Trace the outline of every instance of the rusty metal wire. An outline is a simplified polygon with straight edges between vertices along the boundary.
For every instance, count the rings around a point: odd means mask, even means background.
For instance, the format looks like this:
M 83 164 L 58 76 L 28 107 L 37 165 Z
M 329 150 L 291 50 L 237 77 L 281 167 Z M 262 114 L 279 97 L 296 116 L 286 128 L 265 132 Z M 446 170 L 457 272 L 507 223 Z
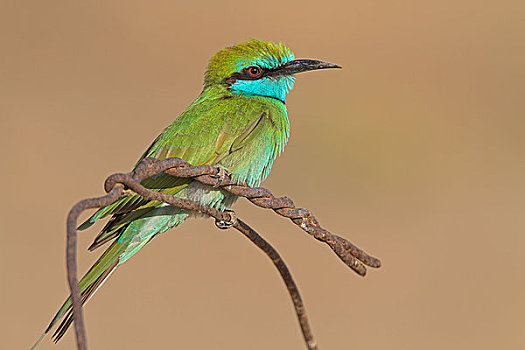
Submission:
M 76 256 L 78 217 L 84 210 L 103 207 L 113 202 L 130 190 L 149 200 L 160 201 L 181 208 L 200 212 L 214 218 L 219 229 L 233 227 L 242 233 L 269 256 L 278 270 L 291 296 L 306 345 L 310 349 L 317 349 L 316 342 L 311 331 L 305 309 L 297 287 L 287 267 L 277 251 L 254 230 L 241 220 L 236 218 L 232 211 L 222 211 L 201 205 L 193 201 L 149 190 L 140 184 L 142 180 L 163 172 L 172 176 L 190 178 L 213 187 L 221 187 L 233 194 L 246 198 L 259 207 L 271 209 L 278 214 L 288 218 L 306 232 L 318 240 L 327 244 L 345 264 L 361 276 L 367 274 L 365 265 L 376 268 L 381 266 L 380 260 L 369 255 L 345 239 L 322 228 L 311 212 L 303 208 L 297 208 L 289 197 L 276 197 L 266 188 L 253 188 L 232 183 L 231 179 L 223 169 L 209 165 L 194 166 L 179 158 L 169 158 L 161 161 L 151 158 L 143 159 L 133 172 L 113 174 L 106 179 L 104 187 L 107 193 L 105 196 L 82 200 L 73 206 L 67 218 L 67 273 L 72 299 L 77 350 L 88 350 L 78 284 Z

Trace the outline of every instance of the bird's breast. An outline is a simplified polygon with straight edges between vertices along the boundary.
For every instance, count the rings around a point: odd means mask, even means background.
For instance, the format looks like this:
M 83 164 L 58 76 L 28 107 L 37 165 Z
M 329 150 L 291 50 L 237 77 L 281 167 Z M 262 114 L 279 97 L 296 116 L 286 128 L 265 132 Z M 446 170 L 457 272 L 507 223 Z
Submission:
M 234 182 L 244 184 L 253 187 L 259 186 L 262 181 L 268 176 L 274 161 L 284 148 L 287 142 L 289 135 L 289 122 L 287 117 L 285 108 L 278 109 L 274 108 L 266 112 L 263 119 L 257 125 L 258 130 L 254 130 L 252 135 L 249 140 L 241 148 L 234 150 L 220 161 L 218 165 L 222 166 L 230 171 Z

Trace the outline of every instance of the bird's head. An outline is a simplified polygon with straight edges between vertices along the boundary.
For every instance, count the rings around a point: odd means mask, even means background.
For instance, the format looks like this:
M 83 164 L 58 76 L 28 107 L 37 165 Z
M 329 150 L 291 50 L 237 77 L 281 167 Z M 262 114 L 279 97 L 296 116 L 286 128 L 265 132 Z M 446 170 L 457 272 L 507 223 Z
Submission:
M 219 51 L 211 58 L 205 74 L 205 87 L 216 85 L 222 85 L 232 92 L 249 96 L 265 96 L 284 101 L 287 94 L 294 86 L 294 75 L 298 73 L 312 70 L 332 68 L 342 68 L 337 65 L 321 61 L 308 59 L 294 59 L 294 54 L 283 44 L 250 39 Z

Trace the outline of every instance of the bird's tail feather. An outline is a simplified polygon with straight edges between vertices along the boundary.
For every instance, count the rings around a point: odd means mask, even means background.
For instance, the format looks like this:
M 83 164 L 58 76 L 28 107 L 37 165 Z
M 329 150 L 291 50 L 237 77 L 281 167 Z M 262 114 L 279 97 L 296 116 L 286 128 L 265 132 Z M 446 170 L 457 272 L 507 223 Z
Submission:
M 141 218 L 137 218 L 131 223 L 126 222 L 117 230 L 122 233 L 117 240 L 113 242 L 110 246 L 84 276 L 79 283 L 82 304 L 88 301 L 90 297 L 94 294 L 119 264 L 124 262 L 150 242 L 156 235 L 182 223 L 188 217 L 188 213 L 178 208 L 167 206 L 160 206 L 154 216 L 148 212 L 148 216 Z M 33 350 L 43 337 L 46 334 L 54 327 L 57 322 L 65 316 L 64 320 L 60 324 L 52 336 L 55 342 L 59 341 L 72 323 L 74 319 L 71 307 L 71 297 L 69 297 L 60 308 L 43 334 L 31 348 Z M 141 232 L 142 240 L 139 242 L 133 240 L 137 232 Z M 107 243 L 106 237 L 102 237 L 97 243 Z
M 107 279 L 115 269 L 118 264 L 118 260 L 115 260 L 113 264 L 107 269 L 85 290 L 81 294 L 81 301 L 82 305 L 86 303 L 102 285 Z M 69 306 L 67 313 L 65 317 L 60 324 L 56 330 L 53 335 L 53 340 L 56 344 L 63 336 L 66 332 L 74 320 L 72 306 Z M 49 331 L 51 327 L 47 327 L 49 328 L 45 331 Z
M 119 264 L 119 257 L 128 245 L 116 242 L 111 245 L 90 269 L 79 282 L 79 287 L 81 295 L 81 303 L 83 304 L 89 300 L 90 298 L 107 279 Z M 74 317 L 72 311 L 72 300 L 69 296 L 57 312 L 44 332 L 36 342 L 30 349 L 34 349 L 42 339 L 65 314 L 66 316 L 53 335 L 53 339 L 56 343 L 61 339 L 73 321 Z

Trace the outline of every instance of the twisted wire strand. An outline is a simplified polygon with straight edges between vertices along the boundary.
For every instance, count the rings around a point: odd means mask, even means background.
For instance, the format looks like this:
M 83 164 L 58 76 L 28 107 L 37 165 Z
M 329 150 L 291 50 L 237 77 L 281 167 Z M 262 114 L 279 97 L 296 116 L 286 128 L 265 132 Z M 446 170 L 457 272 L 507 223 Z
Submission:
M 254 230 L 241 220 L 232 215 L 230 211 L 221 211 L 211 207 L 203 206 L 193 201 L 150 190 L 141 185 L 141 181 L 152 176 L 162 173 L 178 177 L 192 178 L 204 184 L 214 187 L 220 187 L 237 196 L 244 197 L 257 206 L 272 210 L 281 216 L 288 218 L 306 232 L 318 240 L 327 244 L 345 264 L 361 276 L 367 274 L 365 265 L 376 268 L 381 266 L 380 260 L 369 255 L 345 239 L 322 228 L 317 220 L 309 210 L 297 207 L 289 197 L 276 197 L 267 189 L 261 187 L 255 188 L 232 183 L 231 179 L 223 169 L 209 165 L 193 166 L 179 157 L 160 160 L 145 158 L 138 165 L 135 170 L 129 173 L 116 173 L 107 178 L 104 185 L 107 195 L 83 200 L 73 206 L 67 217 L 67 267 L 68 281 L 71 293 L 77 346 L 77 350 L 87 350 L 87 343 L 78 283 L 76 258 L 78 217 L 84 210 L 103 207 L 114 202 L 130 190 L 149 200 L 159 201 L 181 208 L 200 212 L 214 218 L 219 228 L 233 227 L 242 233 L 268 255 L 278 270 L 290 294 L 307 348 L 311 350 L 318 349 L 310 327 L 305 308 L 296 285 L 289 270 L 276 250 Z

